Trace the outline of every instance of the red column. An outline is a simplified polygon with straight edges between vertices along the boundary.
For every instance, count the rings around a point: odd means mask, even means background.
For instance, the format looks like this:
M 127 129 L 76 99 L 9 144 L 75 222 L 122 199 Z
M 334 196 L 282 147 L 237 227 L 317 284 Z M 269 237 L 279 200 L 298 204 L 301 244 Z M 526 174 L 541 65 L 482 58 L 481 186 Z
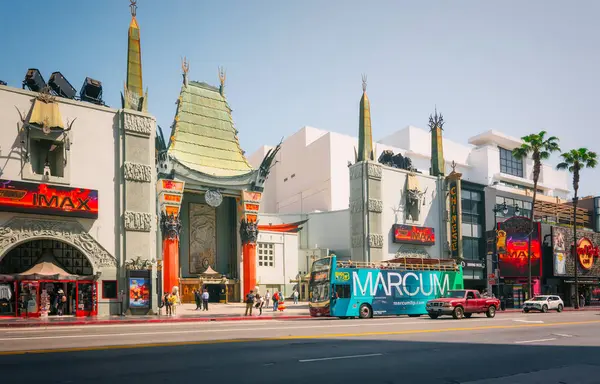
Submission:
M 163 294 L 166 292 L 170 292 L 174 286 L 179 286 L 179 275 L 180 271 L 179 264 L 179 235 L 181 228 L 179 217 L 173 214 L 167 215 L 164 211 L 161 215 L 161 228 L 163 239 Z
M 248 294 L 250 290 L 254 290 L 256 283 L 256 246 L 257 246 L 255 242 L 250 242 L 243 245 L 243 283 L 244 295 Z
M 178 237 L 172 238 L 166 236 L 163 241 L 163 292 L 170 292 L 174 286 L 179 286 L 179 242 Z
M 243 247 L 242 250 L 243 274 L 243 297 L 248 294 L 250 290 L 254 290 L 256 283 L 256 252 L 258 229 L 256 221 L 248 221 L 245 218 L 241 220 L 240 227 L 240 235 Z

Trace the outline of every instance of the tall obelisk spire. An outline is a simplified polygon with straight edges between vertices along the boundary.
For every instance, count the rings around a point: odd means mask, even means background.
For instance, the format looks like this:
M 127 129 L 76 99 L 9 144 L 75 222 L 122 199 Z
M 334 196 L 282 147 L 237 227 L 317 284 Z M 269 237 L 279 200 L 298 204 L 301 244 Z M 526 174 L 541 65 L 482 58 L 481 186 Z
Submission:
M 442 134 L 444 122 L 442 114 L 438 114 L 436 107 L 435 109 L 434 115 L 430 115 L 429 124 L 431 135 L 431 165 L 430 174 L 433 176 L 443 176 L 445 173 L 445 162 L 443 152 L 443 147 Z
M 358 152 L 356 156 L 356 161 L 358 162 L 370 160 L 374 160 L 373 143 L 370 110 L 370 103 L 366 93 L 367 80 L 366 75 L 363 75 L 362 82 L 363 94 L 360 101 L 359 122 L 359 145 Z
M 129 26 L 128 37 L 127 72 L 124 95 L 122 95 L 123 107 L 140 111 L 147 111 L 147 91 L 144 96 L 143 89 L 140 32 L 136 18 L 137 0 L 130 0 L 130 6 L 132 18 Z

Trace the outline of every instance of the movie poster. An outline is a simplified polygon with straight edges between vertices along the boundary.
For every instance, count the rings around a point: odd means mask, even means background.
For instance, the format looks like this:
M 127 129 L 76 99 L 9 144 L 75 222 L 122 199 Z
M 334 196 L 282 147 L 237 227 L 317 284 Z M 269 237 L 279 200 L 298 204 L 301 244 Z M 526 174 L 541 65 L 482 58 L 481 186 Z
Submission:
M 146 278 L 129 278 L 129 306 L 132 308 L 149 308 L 150 304 L 150 279 Z

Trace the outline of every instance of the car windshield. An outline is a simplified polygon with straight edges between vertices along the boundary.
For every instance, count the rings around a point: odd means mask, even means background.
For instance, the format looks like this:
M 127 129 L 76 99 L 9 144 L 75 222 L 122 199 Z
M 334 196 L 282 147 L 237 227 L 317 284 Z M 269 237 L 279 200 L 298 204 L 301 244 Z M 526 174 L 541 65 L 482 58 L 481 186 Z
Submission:
M 548 297 L 544 296 L 537 296 L 539 297 L 535 297 L 530 301 L 547 301 L 548 299 Z
M 444 297 L 447 298 L 463 298 L 465 295 L 465 291 L 463 290 L 453 290 L 455 291 L 450 291 L 446 293 Z

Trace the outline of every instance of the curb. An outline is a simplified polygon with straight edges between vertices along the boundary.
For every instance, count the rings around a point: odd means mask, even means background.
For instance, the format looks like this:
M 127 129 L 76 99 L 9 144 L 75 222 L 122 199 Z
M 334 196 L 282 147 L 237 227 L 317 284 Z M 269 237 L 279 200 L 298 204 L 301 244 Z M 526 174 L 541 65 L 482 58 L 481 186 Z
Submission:
M 265 317 L 260 317 L 256 316 L 248 317 L 233 317 L 211 318 L 177 318 L 155 319 L 143 319 L 121 320 L 81 320 L 66 322 L 45 322 L 13 323 L 2 323 L 0 320 L 0 328 L 23 328 L 46 327 L 69 326 L 94 325 L 112 325 L 117 324 L 122 325 L 156 323 L 179 323 L 202 322 L 218 322 L 247 321 L 270 320 L 284 320 L 307 319 L 313 318 L 308 315 L 289 315 L 291 316 Z

